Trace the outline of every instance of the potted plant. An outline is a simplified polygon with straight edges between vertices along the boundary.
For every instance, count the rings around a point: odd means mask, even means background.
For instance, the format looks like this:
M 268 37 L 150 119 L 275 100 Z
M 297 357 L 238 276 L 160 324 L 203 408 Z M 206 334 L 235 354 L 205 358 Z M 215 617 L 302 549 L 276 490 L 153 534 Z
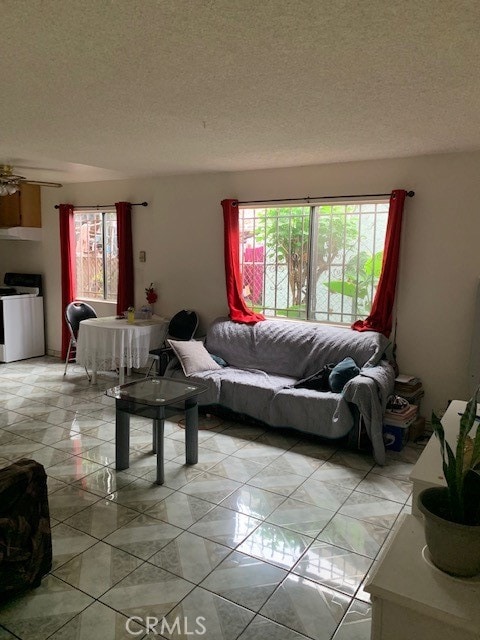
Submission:
M 424 489 L 419 496 L 419 507 L 425 517 L 425 533 L 428 549 L 433 563 L 440 569 L 452 575 L 470 577 L 480 574 L 480 424 L 477 412 L 477 397 L 479 393 L 479 388 L 467 405 L 466 409 L 461 416 L 455 452 L 446 439 L 443 426 L 436 415 L 432 413 L 432 426 L 439 441 L 443 463 L 443 471 L 447 486 Z M 476 432 L 470 435 L 476 423 Z

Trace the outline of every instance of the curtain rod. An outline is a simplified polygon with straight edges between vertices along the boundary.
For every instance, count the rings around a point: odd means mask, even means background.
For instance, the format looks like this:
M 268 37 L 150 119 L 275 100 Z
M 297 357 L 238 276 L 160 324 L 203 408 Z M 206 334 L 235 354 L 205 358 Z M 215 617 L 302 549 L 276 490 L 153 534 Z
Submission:
M 268 200 L 242 201 L 237 201 L 238 204 L 257 204 L 279 202 L 305 201 L 308 202 L 312 200 L 314 201 L 332 199 L 342 199 L 349 198 L 351 199 L 356 198 L 379 197 L 387 197 L 391 196 L 391 193 L 378 193 L 376 194 L 364 194 L 333 196 L 324 196 L 314 197 L 308 196 L 301 198 L 272 199 Z M 407 197 L 414 197 L 415 193 L 414 191 L 409 191 L 405 193 Z
M 97 209 L 112 208 L 116 205 L 112 204 L 108 204 L 110 205 L 74 205 L 75 210 L 76 209 L 84 208 L 91 209 Z M 131 206 L 140 206 L 147 207 L 149 203 L 145 202 L 139 203 L 131 203 Z M 58 204 L 54 206 L 55 209 L 59 209 L 60 205 L 59 206 Z

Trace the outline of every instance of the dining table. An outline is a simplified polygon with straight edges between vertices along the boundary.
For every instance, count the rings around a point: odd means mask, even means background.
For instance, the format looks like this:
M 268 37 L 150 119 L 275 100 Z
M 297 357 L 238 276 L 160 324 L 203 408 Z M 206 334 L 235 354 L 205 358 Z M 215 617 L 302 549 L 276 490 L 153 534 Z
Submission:
M 149 359 L 149 351 L 162 345 L 167 335 L 169 320 L 160 316 L 154 316 L 148 319 L 135 319 L 133 323 L 129 323 L 126 318 L 113 316 L 105 317 L 90 318 L 80 322 L 76 351 L 76 362 L 84 366 L 92 372 L 92 384 L 97 383 L 97 371 L 119 371 L 119 384 L 125 384 L 125 368 L 129 376 L 131 369 L 146 367 Z

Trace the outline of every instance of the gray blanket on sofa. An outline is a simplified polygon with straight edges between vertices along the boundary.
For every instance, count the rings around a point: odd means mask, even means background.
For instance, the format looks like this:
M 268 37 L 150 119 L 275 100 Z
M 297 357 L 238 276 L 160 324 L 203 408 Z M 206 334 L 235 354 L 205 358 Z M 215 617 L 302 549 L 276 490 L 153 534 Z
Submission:
M 252 326 L 234 323 L 226 318 L 218 318 L 209 327 L 204 345 L 210 353 L 224 359 L 229 365 L 214 371 L 199 371 L 191 377 L 208 385 L 208 391 L 199 397 L 199 404 L 220 404 L 234 411 L 252 416 L 272 426 L 287 427 L 333 439 L 345 436 L 355 424 L 349 402 L 355 404 L 362 416 L 373 444 L 375 460 L 380 464 L 384 464 L 384 451 L 382 433 L 382 415 L 386 400 L 393 390 L 394 371 L 382 358 L 390 341 L 382 335 L 374 332 L 357 332 L 347 328 L 293 321 L 267 320 Z M 361 374 L 348 383 L 343 393 L 325 392 L 292 387 L 297 380 L 311 375 L 329 363 L 335 364 L 350 356 L 361 369 Z M 171 362 L 165 375 L 181 376 L 182 372 Z
M 361 370 L 360 375 L 348 382 L 343 389 L 343 396 L 345 400 L 356 405 L 364 422 L 368 435 L 372 443 L 374 458 L 378 465 L 385 465 L 385 451 L 383 437 L 383 416 L 389 395 L 393 393 L 395 374 L 392 366 L 385 361 L 381 361 L 377 367 L 366 367 Z
M 327 364 L 339 362 L 349 355 L 360 368 L 366 365 L 373 366 L 379 363 L 390 341 L 382 335 L 375 332 L 357 332 L 349 328 L 301 322 L 276 320 L 268 320 L 252 325 L 234 323 L 224 318 L 219 318 L 213 322 L 208 331 L 205 344 L 209 352 L 223 357 L 230 366 L 245 369 L 256 369 L 275 374 L 286 375 L 298 379 L 311 375 Z

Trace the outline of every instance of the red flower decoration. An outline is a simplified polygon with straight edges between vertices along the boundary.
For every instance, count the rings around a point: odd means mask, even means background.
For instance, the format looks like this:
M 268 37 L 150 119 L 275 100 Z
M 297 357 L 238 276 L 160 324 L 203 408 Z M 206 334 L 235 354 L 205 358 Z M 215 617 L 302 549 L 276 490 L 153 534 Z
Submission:
M 146 299 L 149 304 L 153 304 L 157 301 L 158 297 L 158 296 L 153 286 L 153 283 L 151 283 L 150 286 L 145 289 L 146 297 Z

